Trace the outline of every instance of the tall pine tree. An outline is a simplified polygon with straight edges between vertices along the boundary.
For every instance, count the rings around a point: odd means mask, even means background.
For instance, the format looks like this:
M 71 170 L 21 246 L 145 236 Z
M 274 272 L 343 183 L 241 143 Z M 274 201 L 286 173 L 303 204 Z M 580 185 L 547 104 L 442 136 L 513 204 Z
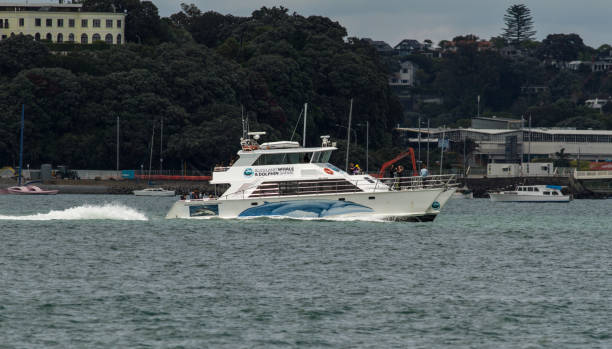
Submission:
M 510 44 L 519 45 L 534 38 L 536 32 L 533 28 L 533 19 L 530 10 L 523 4 L 516 4 L 511 6 L 506 10 L 506 14 L 504 16 L 504 22 L 506 26 L 502 35 Z

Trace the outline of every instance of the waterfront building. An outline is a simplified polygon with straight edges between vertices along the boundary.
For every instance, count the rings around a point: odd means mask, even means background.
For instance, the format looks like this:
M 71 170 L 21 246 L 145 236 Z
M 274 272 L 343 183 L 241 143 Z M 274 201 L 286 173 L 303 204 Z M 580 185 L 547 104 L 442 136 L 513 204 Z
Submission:
M 604 161 L 612 158 L 612 130 L 581 130 L 562 128 L 479 129 L 473 128 L 450 128 L 420 129 L 421 137 L 418 128 L 405 128 L 399 127 L 395 129 L 404 136 L 406 143 L 415 146 L 420 139 L 423 147 L 427 139 L 436 142 L 443 136 L 451 142 L 461 142 L 465 139 L 469 139 L 475 142 L 477 146 L 473 152 L 471 161 L 482 164 L 494 162 L 504 163 L 520 161 L 521 155 L 524 162 L 537 158 L 544 159 L 555 159 L 557 153 L 563 151 L 569 158 L 593 161 Z M 514 144 L 513 150 L 507 150 Z
M 13 35 L 30 35 L 36 40 L 45 40 L 57 43 L 70 42 L 85 44 L 90 44 L 97 41 L 103 41 L 109 44 L 125 44 L 125 13 L 107 12 L 82 12 L 82 4 L 66 3 L 59 3 L 0 3 L 0 40 L 4 40 Z

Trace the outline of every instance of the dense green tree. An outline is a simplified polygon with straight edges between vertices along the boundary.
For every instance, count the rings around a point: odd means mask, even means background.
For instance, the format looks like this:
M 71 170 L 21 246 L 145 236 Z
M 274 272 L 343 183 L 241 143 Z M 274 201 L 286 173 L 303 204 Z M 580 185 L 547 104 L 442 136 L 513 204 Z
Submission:
M 586 47 L 583 42 L 580 36 L 576 34 L 550 34 L 543 40 L 536 53 L 541 59 L 552 59 L 562 61 L 569 61 L 576 60 Z
M 523 4 L 517 4 L 509 6 L 504 17 L 504 22 L 506 26 L 502 35 L 508 42 L 515 45 L 519 45 L 529 41 L 533 40 L 536 32 L 533 28 L 533 20 L 530 9 Z

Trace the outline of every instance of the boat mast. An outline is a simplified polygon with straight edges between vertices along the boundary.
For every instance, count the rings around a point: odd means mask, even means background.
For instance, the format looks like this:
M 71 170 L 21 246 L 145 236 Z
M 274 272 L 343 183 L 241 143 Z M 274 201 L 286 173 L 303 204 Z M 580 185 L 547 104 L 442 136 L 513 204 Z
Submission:
M 151 141 L 150 154 L 149 173 L 149 186 L 151 183 L 151 176 L 152 160 L 154 141 L 154 135 L 155 125 L 153 125 L 153 128 Z
M 440 164 L 440 175 L 442 175 L 443 167 L 443 157 L 445 145 L 445 133 L 446 125 L 443 125 L 442 140 L 441 145 Z
M 116 121 L 117 125 L 116 142 L 116 148 L 117 146 L 116 153 L 116 166 L 117 176 L 119 173 L 119 152 L 120 146 L 119 142 L 120 138 L 119 139 L 120 129 L 120 121 L 119 116 L 117 116 Z
M 163 114 L 161 117 L 160 142 L 160 175 L 162 174 L 163 160 Z
M 23 154 L 23 148 L 24 128 L 24 114 L 25 106 L 23 103 L 22 105 L 21 121 L 20 134 L 20 144 L 19 163 L 18 184 L 20 186 L 21 186 L 22 178 L 22 174 Z
M 347 131 L 347 137 L 346 152 L 345 167 L 345 171 L 349 172 L 348 171 L 349 152 L 350 146 L 350 138 L 351 122 L 352 116 L 353 102 L 353 98 L 351 98 L 350 103 L 349 117 Z
M 306 137 L 307 119 L 307 109 L 308 105 L 306 102 L 304 105 L 304 115 L 303 134 L 303 138 L 302 147 L 305 148 L 306 146 Z

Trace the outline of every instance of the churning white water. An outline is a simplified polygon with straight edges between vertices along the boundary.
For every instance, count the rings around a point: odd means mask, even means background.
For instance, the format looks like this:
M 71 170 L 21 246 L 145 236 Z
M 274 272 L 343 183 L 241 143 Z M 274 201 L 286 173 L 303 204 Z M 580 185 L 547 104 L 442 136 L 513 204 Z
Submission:
M 62 210 L 52 210 L 47 213 L 40 213 L 29 215 L 0 215 L 0 220 L 30 220 L 34 221 L 57 220 L 115 220 L 138 221 L 147 221 L 148 219 L 146 215 L 133 208 L 117 203 L 109 203 L 101 205 L 91 205 L 87 204 Z

